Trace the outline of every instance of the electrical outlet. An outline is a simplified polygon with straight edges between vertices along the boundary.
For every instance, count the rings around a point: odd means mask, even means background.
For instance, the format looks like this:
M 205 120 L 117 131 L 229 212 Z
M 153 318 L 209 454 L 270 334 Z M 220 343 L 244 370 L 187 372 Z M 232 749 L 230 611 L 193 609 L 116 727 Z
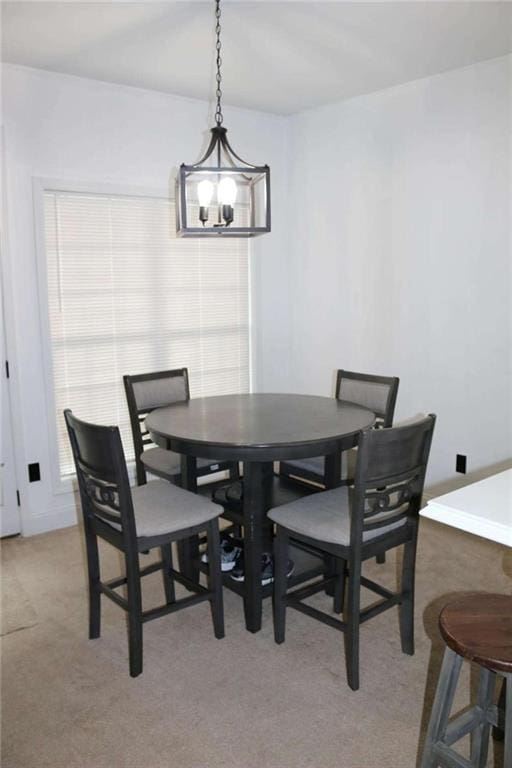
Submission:
M 29 482 L 36 482 L 41 480 L 40 472 L 40 466 L 38 462 L 32 463 L 28 465 Z
M 457 454 L 456 457 L 456 472 L 459 473 L 466 474 L 467 456 L 461 454 Z

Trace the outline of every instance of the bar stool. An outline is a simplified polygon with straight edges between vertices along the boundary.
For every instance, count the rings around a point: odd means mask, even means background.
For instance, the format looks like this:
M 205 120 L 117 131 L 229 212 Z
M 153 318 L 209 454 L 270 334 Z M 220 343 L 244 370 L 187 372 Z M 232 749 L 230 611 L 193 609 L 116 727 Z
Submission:
M 444 657 L 430 720 L 421 768 L 485 768 L 488 750 L 490 727 L 497 726 L 501 713 L 493 702 L 497 673 L 504 676 L 506 689 L 504 767 L 512 768 L 512 597 L 498 594 L 477 593 L 463 596 L 448 604 L 440 613 L 439 624 L 441 634 L 447 646 Z M 464 658 L 480 665 L 480 677 L 476 706 L 448 722 L 462 663 Z M 471 750 L 469 761 L 451 748 L 453 744 L 467 734 L 471 734 Z

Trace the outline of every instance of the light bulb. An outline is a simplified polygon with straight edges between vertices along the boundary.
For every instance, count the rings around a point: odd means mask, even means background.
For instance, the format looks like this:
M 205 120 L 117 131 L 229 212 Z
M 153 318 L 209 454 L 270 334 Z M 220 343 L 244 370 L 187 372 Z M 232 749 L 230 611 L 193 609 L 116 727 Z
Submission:
M 198 200 L 201 207 L 207 208 L 210 204 L 213 194 L 213 184 L 209 180 L 205 179 L 198 183 L 197 188 Z
M 235 181 L 230 177 L 223 177 L 218 186 L 218 202 L 222 205 L 233 206 L 235 202 L 237 194 L 237 189 Z

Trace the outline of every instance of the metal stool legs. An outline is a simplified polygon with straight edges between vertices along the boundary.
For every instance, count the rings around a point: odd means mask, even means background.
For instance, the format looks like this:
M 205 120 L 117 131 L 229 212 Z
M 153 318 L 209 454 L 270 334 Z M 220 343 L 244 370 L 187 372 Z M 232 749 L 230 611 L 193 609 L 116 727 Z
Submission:
M 436 768 L 439 762 L 436 751 L 439 743 L 444 741 L 451 709 L 460 673 L 462 658 L 450 649 L 446 649 L 444 656 L 429 724 L 421 768 Z
M 504 686 L 506 686 L 505 707 L 505 734 L 504 757 L 503 763 L 505 767 L 512 765 L 512 674 L 507 674 L 505 677 Z
M 463 658 L 448 647 L 445 652 L 429 724 L 421 768 L 485 768 L 488 751 L 490 728 L 498 724 L 498 709 L 493 703 L 496 680 L 496 672 L 480 666 L 480 678 L 476 705 L 468 711 L 449 721 Z M 512 675 L 506 674 L 507 698 L 505 732 L 504 766 L 512 766 Z M 471 751 L 469 760 L 459 755 L 451 746 L 467 734 L 471 734 Z

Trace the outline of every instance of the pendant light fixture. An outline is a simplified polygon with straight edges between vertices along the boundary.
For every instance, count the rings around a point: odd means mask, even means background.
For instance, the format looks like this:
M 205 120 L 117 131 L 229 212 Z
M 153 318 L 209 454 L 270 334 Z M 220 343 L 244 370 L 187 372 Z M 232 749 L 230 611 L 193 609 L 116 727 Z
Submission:
M 221 51 L 220 0 L 215 0 L 216 31 L 216 100 L 215 125 L 211 130 L 211 138 L 206 154 L 194 165 L 181 164 L 176 181 L 177 234 L 186 237 L 252 237 L 270 231 L 270 170 L 268 165 L 258 166 L 245 162 L 233 150 L 227 138 L 227 130 L 223 125 L 221 79 Z

